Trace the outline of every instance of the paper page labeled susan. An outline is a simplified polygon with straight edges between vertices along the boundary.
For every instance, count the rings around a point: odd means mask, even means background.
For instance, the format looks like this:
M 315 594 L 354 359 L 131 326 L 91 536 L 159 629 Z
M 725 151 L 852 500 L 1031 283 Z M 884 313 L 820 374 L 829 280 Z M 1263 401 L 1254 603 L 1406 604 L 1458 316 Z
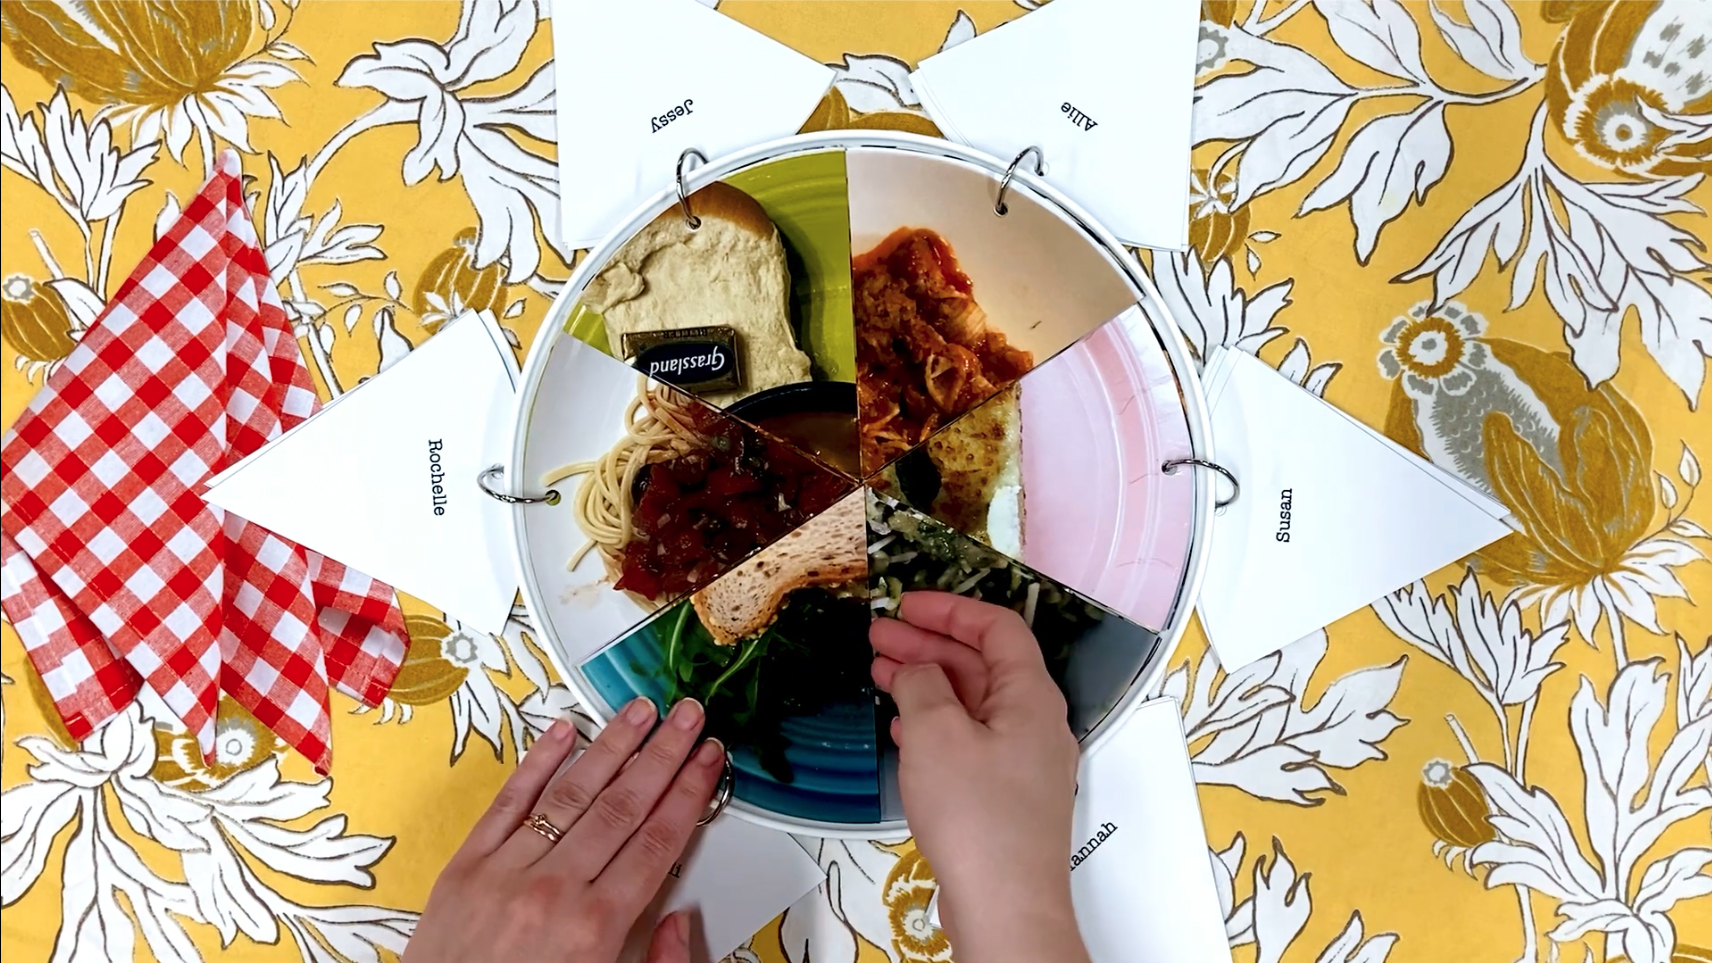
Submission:
M 1200 4 L 1194 0 L 1157 0 L 1145 3 L 1058 0 L 923 61 L 910 78 L 928 113 L 948 136 L 1008 160 L 1030 146 L 1040 149 L 1021 168 L 1033 174 L 1037 161 L 1045 180 L 1092 213 L 1124 242 L 1180 250 L 1187 245 L 1192 103 Z
M 517 586 L 505 506 L 482 492 L 476 481 L 483 469 L 501 462 L 509 429 L 518 368 L 511 348 L 490 312 L 460 316 L 383 373 L 340 397 L 302 424 L 211 480 L 205 500 L 416 596 L 485 632 L 500 633 L 510 613 Z
M 585 93 L 557 98 L 561 223 L 566 249 L 590 247 L 651 196 L 670 187 L 681 151 L 693 147 L 709 158 L 795 133 L 830 86 L 833 70 L 693 0 L 556 0 L 552 9 L 556 89 Z
M 1093 963 L 1229 963 L 1231 958 L 1195 786 L 1175 700 L 1161 697 L 1137 706 L 1101 746 L 1084 755 L 1079 771 L 1070 860 L 1072 897 L 1078 924 Z
M 1251 355 L 1222 349 L 1209 357 L 1203 378 L 1209 400 L 1216 461 L 1233 472 L 1241 485 L 1241 496 L 1214 520 L 1208 567 L 1197 609 L 1222 665 L 1234 669 L 1270 653 L 1510 533 L 1503 504 L 1455 479 L 1301 388 Z
M 828 509 L 856 486 L 853 480 L 813 460 L 806 453 L 664 383 L 649 379 L 584 342 L 566 338 L 552 355 L 528 413 L 532 435 L 518 487 L 558 492 L 556 501 L 523 505 L 516 516 L 529 558 L 526 573 L 546 602 L 536 617 L 551 623 L 570 663 L 581 662 L 653 615 L 715 581 L 759 550 Z

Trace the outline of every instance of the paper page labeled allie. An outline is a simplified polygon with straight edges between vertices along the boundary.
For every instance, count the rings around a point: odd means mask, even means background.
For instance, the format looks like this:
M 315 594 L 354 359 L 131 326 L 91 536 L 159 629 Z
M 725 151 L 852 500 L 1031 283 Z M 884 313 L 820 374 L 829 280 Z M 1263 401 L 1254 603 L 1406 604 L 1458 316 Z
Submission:
M 619 958 L 627 963 L 642 961 L 654 928 L 665 915 L 681 910 L 694 910 L 700 926 L 692 932 L 692 948 L 698 931 L 707 955 L 692 954 L 692 959 L 721 960 L 826 878 L 820 866 L 787 833 L 766 829 L 725 814 L 694 835 L 651 906 L 641 914 Z
M 1239 499 L 1214 520 L 1206 575 L 1197 609 L 1222 666 L 1232 670 L 1266 655 L 1508 534 L 1505 507 L 1305 391 L 1251 354 L 1222 349 L 1209 357 L 1203 377 L 1209 403 L 1216 462 L 1231 470 L 1242 485 Z
M 671 186 L 681 152 L 694 147 L 708 158 L 796 133 L 832 84 L 833 70 L 693 0 L 555 0 L 552 11 L 555 79 L 560 92 L 556 106 L 563 250 L 591 246 L 652 195 Z
M 377 377 L 349 391 L 308 420 L 211 480 L 205 500 L 417 597 L 486 632 L 502 632 L 516 592 L 515 564 L 507 531 L 507 507 L 479 490 L 476 476 L 487 467 L 501 462 L 508 442 L 517 368 L 510 346 L 490 313 L 463 315 Z
M 1072 898 L 1079 927 L 1093 963 L 1229 963 L 1231 957 L 1189 759 L 1180 724 L 1178 703 L 1161 697 L 1139 705 L 1106 742 L 1082 758 L 1073 824 Z
M 1041 149 L 1045 180 L 1090 212 L 1124 242 L 1178 250 L 1187 246 L 1192 106 L 1200 4 L 1195 0 L 1161 0 L 1147 3 L 1057 0 L 1035 11 L 923 61 L 910 78 L 928 113 L 949 137 L 1008 160 L 1030 145 Z

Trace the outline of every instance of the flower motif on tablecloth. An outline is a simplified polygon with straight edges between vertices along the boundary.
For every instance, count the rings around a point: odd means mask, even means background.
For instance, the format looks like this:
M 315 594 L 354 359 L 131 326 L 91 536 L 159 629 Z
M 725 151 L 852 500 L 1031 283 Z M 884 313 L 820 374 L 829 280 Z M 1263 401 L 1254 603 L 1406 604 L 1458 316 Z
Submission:
M 1542 12 L 1547 21 L 1566 24 L 1551 55 L 1545 86 L 1551 121 L 1584 157 L 1604 167 L 1637 176 L 1666 176 L 1708 172 L 1712 165 L 1712 25 L 1690 5 L 1625 2 L 1621 0 L 1576 3 L 1546 2 Z
M 929 908 L 938 886 L 930 867 L 920 853 L 912 848 L 901 855 L 881 885 L 881 897 L 889 914 L 892 947 L 896 958 L 907 963 L 948 963 L 951 959 L 951 946 L 944 932 L 930 917 Z
M 1556 625 L 1571 619 L 1583 638 L 1591 641 L 1597 624 L 1606 620 L 1619 664 L 1628 661 L 1621 620 L 1626 619 L 1658 634 L 1655 598 L 1686 596 L 1675 569 L 1706 558 L 1694 542 L 1708 535 L 1685 515 L 1701 476 L 1697 457 L 1685 443 L 1677 472 L 1683 492 L 1667 477 L 1652 472 L 1653 440 L 1637 409 L 1609 383 L 1591 389 L 1565 355 L 1548 353 L 1513 341 L 1488 338 L 1464 343 L 1483 349 L 1479 365 L 1465 367 L 1471 381 L 1461 392 L 1423 391 L 1400 362 L 1385 431 L 1388 436 L 1502 501 L 1515 515 L 1523 529 L 1477 552 L 1475 559 L 1485 578 L 1521 590 L 1520 601 L 1538 604 L 1545 624 Z
M 497 316 L 506 311 L 507 297 L 510 289 L 506 281 L 506 267 L 502 259 L 481 268 L 475 267 L 475 247 L 479 232 L 473 228 L 466 228 L 455 234 L 450 247 L 435 256 L 419 275 L 413 294 L 413 307 L 426 329 L 433 333 L 442 325 L 468 311 L 492 310 Z M 517 311 L 506 312 L 507 318 Z
M 191 791 L 205 791 L 218 786 L 237 774 L 254 768 L 270 758 L 277 760 L 285 755 L 285 743 L 229 697 L 221 696 L 216 717 L 214 745 L 215 758 L 212 764 L 204 760 L 194 734 L 158 725 L 154 731 L 158 757 L 149 775 L 161 784 Z
M 74 333 L 77 328 L 63 299 L 50 287 L 22 274 L 13 274 L 0 283 L 0 335 L 19 352 L 14 365 L 32 381 L 37 374 L 46 375 L 76 347 Z
M 1665 711 L 1670 675 L 1657 658 L 1624 665 L 1607 688 L 1602 702 L 1592 681 L 1584 676 L 1569 707 L 1568 724 L 1584 774 L 1582 807 L 1592 858 L 1585 852 L 1557 798 L 1543 788 L 1524 784 L 1502 767 L 1485 762 L 1468 767 L 1490 800 L 1495 838 L 1474 848 L 1471 862 L 1488 867 L 1487 885 L 1522 884 L 1556 901 L 1556 914 L 1564 918 L 1548 936 L 1561 944 L 1602 932 L 1609 955 L 1623 954 L 1632 963 L 1671 963 L 1678 949 L 1671 913 L 1679 903 L 1712 895 L 1712 846 L 1681 846 L 1648 859 L 1671 826 L 1712 810 L 1712 787 L 1690 784 L 1705 762 L 1712 742 L 1712 714 L 1669 725 L 1666 739 L 1654 762 L 1652 735 Z M 1679 675 L 1691 672 L 1686 658 L 1678 666 Z
M 1464 870 L 1473 875 L 1473 865 L 1469 858 L 1472 848 L 1495 838 L 1495 832 L 1487 821 L 1488 805 L 1478 782 L 1463 768 L 1439 757 L 1422 766 L 1421 784 L 1417 792 L 1417 805 L 1423 824 L 1434 838 L 1433 852 L 1445 860 L 1447 866 L 1459 856 L 1463 858 Z
M 804 133 L 840 129 L 875 129 L 903 131 L 936 137 L 943 135 L 927 115 L 909 77 L 912 67 L 906 61 L 890 55 L 845 53 L 842 62 L 827 64 L 834 72 L 834 83 L 799 131 Z M 939 46 L 940 53 L 976 35 L 976 27 L 966 12 L 958 11 Z
M 1474 385 L 1488 359 L 1487 349 L 1477 339 L 1486 333 L 1486 320 L 1457 302 L 1450 302 L 1433 311 L 1430 302 L 1421 302 L 1412 307 L 1406 317 L 1398 317 L 1380 337 L 1386 346 L 1378 355 L 1379 370 L 1388 380 L 1401 378 L 1405 389 L 1416 398 L 1428 398 L 1440 391 L 1453 396 L 1466 394 Z
M 378 723 L 410 723 L 416 708 L 446 702 L 451 709 L 453 738 L 449 761 L 455 764 L 465 750 L 473 733 L 489 744 L 497 759 L 504 759 L 507 747 L 519 759 L 530 742 L 560 718 L 571 718 L 588 737 L 595 735 L 595 726 L 563 683 L 554 680 L 544 659 L 538 654 L 528 613 L 520 604 L 513 608 L 503 636 L 494 636 L 466 626 L 454 618 L 415 614 L 405 616 L 412 644 L 389 695 L 379 706 Z M 527 694 L 515 695 L 516 681 L 528 684 Z M 359 714 L 372 711 L 358 704 L 351 712 Z
M 111 108 L 118 119 L 130 119 L 136 144 L 164 139 L 175 160 L 183 161 L 184 149 L 193 136 L 198 138 L 206 172 L 212 173 L 217 139 L 250 153 L 249 118 L 282 119 L 268 91 L 301 77 L 280 59 L 300 59 L 304 55 L 284 39 L 296 3 L 286 3 L 284 21 L 277 21 L 272 0 L 207 0 L 186 4 L 145 4 L 111 0 L 95 0 L 72 7 L 45 0 L 8 0 L 0 14 L 5 45 L 22 64 L 85 100 Z
M 465 3 L 456 33 L 444 44 L 419 38 L 374 44 L 374 53 L 351 59 L 337 80 L 338 86 L 374 89 L 388 99 L 349 127 L 354 130 L 403 121 L 415 121 L 419 141 L 404 155 L 402 173 L 406 185 L 418 185 L 437 169 L 441 180 L 459 177 L 480 219 L 472 266 L 482 268 L 507 258 L 507 282 L 520 282 L 535 276 L 542 262 L 541 237 L 567 265 L 573 253 L 563 246 L 558 228 L 558 169 L 555 161 L 525 148 L 510 132 L 514 130 L 543 143 L 557 142 L 552 64 L 540 66 L 516 89 L 493 95 L 469 93 L 469 88 L 513 73 L 536 32 L 541 12 L 534 0 L 501 0 L 490 3 Z
M 25 736 L 16 743 L 35 759 L 27 780 L 0 793 L 6 814 L 4 838 L 0 840 L 0 879 L 4 905 L 12 906 L 40 880 L 51 856 L 59 853 L 62 885 L 62 915 L 53 958 L 129 959 L 143 954 L 166 963 L 195 963 L 203 958 L 186 925 L 212 927 L 223 949 L 230 949 L 240 934 L 254 943 L 276 944 L 289 932 L 304 963 L 380 963 L 383 953 L 401 953 L 419 914 L 375 905 L 312 906 L 284 896 L 269 879 L 279 877 L 304 883 L 373 886 L 373 868 L 394 844 L 390 838 L 347 833 L 348 817 L 334 814 L 305 827 L 298 822 L 328 805 L 333 779 L 299 782 L 282 778 L 279 755 L 240 722 L 222 729 L 221 746 L 242 754 L 190 773 L 177 757 L 177 731 L 159 731 L 176 721 L 146 693 L 74 750 L 41 736 Z M 62 850 L 56 842 L 70 831 Z

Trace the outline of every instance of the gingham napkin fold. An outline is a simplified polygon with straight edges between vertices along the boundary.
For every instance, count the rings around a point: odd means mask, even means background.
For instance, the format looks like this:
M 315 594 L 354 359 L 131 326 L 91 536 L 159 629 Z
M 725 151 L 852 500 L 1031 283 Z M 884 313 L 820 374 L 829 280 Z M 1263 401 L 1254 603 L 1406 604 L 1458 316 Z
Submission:
M 204 502 L 198 493 L 205 480 L 312 415 L 319 404 L 243 202 L 239 159 L 227 151 L 214 175 L 156 244 L 0 443 L 0 600 L 70 732 L 80 740 L 127 705 L 146 683 L 196 735 L 204 755 L 212 759 L 218 698 L 223 690 L 324 772 L 330 764 L 329 684 L 371 704 L 385 696 L 405 654 L 408 638 L 393 589 Z

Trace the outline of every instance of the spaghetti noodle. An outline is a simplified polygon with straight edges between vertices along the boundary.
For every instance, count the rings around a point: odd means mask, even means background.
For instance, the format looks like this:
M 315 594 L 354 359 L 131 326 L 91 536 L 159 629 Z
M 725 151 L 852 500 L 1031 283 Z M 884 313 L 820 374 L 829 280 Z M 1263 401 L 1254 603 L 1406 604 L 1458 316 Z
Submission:
M 599 548 L 604 558 L 615 567 L 622 563 L 622 552 L 634 536 L 632 493 L 639 473 L 647 465 L 668 461 L 706 443 L 690 424 L 688 399 L 665 387 L 650 387 L 646 377 L 638 376 L 638 394 L 627 407 L 623 419 L 627 435 L 597 460 L 574 463 L 552 470 L 543 477 L 543 484 L 549 487 L 568 478 L 584 475 L 572 503 L 575 521 L 589 539 L 570 559 L 566 569 L 575 569 L 591 549 Z

